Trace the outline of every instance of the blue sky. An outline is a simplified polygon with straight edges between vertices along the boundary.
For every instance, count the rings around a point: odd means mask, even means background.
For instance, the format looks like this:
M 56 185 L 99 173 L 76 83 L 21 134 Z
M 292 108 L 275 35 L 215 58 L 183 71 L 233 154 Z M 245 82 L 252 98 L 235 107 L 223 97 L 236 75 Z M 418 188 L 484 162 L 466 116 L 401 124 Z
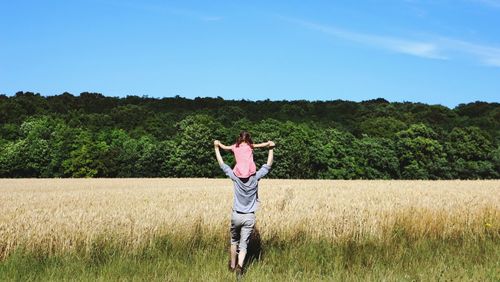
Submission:
M 340 99 L 358 101 L 382 97 L 390 101 L 407 101 L 446 105 L 452 107 L 465 102 L 481 101 L 500 102 L 500 0 L 317 1 L 159 1 L 155 0 L 133 1 L 124 0 L 50 1 L 0 0 L 0 93 L 11 95 L 18 91 L 32 91 L 47 95 L 59 94 L 65 91 L 76 94 L 86 91 L 102 93 L 107 96 L 146 95 L 150 97 L 183 96 L 188 98 L 221 96 L 226 99 L 270 100 L 331 100 Z

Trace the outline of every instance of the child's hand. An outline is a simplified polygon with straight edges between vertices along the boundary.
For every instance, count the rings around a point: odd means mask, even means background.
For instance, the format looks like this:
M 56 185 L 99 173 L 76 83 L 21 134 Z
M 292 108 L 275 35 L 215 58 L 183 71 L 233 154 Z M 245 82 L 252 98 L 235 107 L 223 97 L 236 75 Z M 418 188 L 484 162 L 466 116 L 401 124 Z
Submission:
M 268 144 L 269 148 L 274 148 L 275 147 L 275 143 L 272 141 L 268 141 L 269 146 Z
M 214 147 L 218 147 L 220 145 L 220 141 L 218 140 L 214 140 Z

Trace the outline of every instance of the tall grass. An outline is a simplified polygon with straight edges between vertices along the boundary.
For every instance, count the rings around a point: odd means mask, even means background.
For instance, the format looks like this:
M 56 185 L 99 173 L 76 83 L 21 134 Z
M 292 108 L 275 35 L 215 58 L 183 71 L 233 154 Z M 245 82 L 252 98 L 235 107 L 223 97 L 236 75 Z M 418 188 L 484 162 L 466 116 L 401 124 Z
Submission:
M 434 281 L 438 280 L 451 281 L 498 281 L 499 276 L 500 247 L 498 242 L 486 238 L 476 242 L 468 241 L 439 241 L 428 239 L 414 241 L 399 235 L 388 242 L 369 241 L 361 242 L 349 241 L 338 243 L 301 237 L 293 241 L 274 239 L 263 240 L 264 254 L 249 264 L 245 278 L 249 281 L 316 281 L 320 280 L 353 281 Z M 18 249 L 0 264 L 0 280 L 86 280 L 90 281 L 99 280 L 206 281 L 230 281 L 235 275 L 226 271 L 227 247 L 222 240 L 212 240 L 216 237 L 209 236 L 194 243 L 187 238 L 166 236 L 155 240 L 150 245 L 133 253 L 108 244 L 98 245 L 85 255 L 76 254 L 42 255 Z
M 500 244 L 500 181 L 336 181 L 314 180 L 263 180 L 260 184 L 261 208 L 257 215 L 263 252 L 261 258 L 250 265 L 246 277 L 255 280 L 354 280 L 358 279 L 419 280 L 451 279 L 456 280 L 494 280 L 499 278 Z M 231 181 L 223 179 L 66 179 L 4 180 L 0 184 L 0 279 L 67 279 L 76 278 L 84 280 L 129 278 L 160 280 L 217 280 L 231 277 L 226 271 L 229 219 L 232 200 Z

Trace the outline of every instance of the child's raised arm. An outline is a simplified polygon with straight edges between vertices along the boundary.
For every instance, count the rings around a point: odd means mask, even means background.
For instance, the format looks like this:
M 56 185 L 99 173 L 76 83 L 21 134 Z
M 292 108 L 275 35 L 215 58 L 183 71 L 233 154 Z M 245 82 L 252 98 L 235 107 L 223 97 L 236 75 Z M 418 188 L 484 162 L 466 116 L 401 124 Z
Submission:
M 227 146 L 219 142 L 219 147 L 225 150 L 231 150 L 231 146 Z
M 271 167 L 273 162 L 273 150 L 275 146 L 275 143 L 272 141 L 267 142 L 269 143 L 269 149 L 268 154 L 267 165 Z
M 270 145 L 270 141 L 266 142 L 257 144 L 253 144 L 253 147 L 256 148 L 268 147 Z

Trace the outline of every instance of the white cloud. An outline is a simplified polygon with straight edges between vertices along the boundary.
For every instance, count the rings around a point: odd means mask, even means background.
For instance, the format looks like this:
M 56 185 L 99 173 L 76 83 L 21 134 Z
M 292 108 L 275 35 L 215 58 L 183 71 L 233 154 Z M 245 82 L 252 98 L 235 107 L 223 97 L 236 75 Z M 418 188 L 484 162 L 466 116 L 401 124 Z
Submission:
M 481 63 L 485 65 L 491 66 L 500 67 L 500 48 L 484 45 L 469 42 L 455 39 L 447 38 L 440 38 L 439 40 L 441 45 L 446 49 L 452 51 L 458 52 L 472 57 L 477 60 Z
M 312 22 L 282 17 L 281 18 L 301 25 L 308 28 L 320 31 L 338 38 L 364 45 L 375 47 L 391 51 L 425 58 L 436 59 L 447 59 L 440 51 L 435 44 L 428 42 L 408 40 L 394 37 L 355 32 L 335 27 L 318 24 Z
M 282 19 L 335 37 L 341 39 L 357 43 L 363 45 L 424 58 L 433 59 L 440 59 L 444 60 L 449 59 L 471 58 L 481 64 L 489 66 L 500 67 L 500 47 L 494 47 L 446 37 L 431 37 L 424 41 L 409 40 L 397 37 L 376 35 L 365 33 L 355 32 L 331 26 L 323 25 L 307 21 L 279 16 Z

